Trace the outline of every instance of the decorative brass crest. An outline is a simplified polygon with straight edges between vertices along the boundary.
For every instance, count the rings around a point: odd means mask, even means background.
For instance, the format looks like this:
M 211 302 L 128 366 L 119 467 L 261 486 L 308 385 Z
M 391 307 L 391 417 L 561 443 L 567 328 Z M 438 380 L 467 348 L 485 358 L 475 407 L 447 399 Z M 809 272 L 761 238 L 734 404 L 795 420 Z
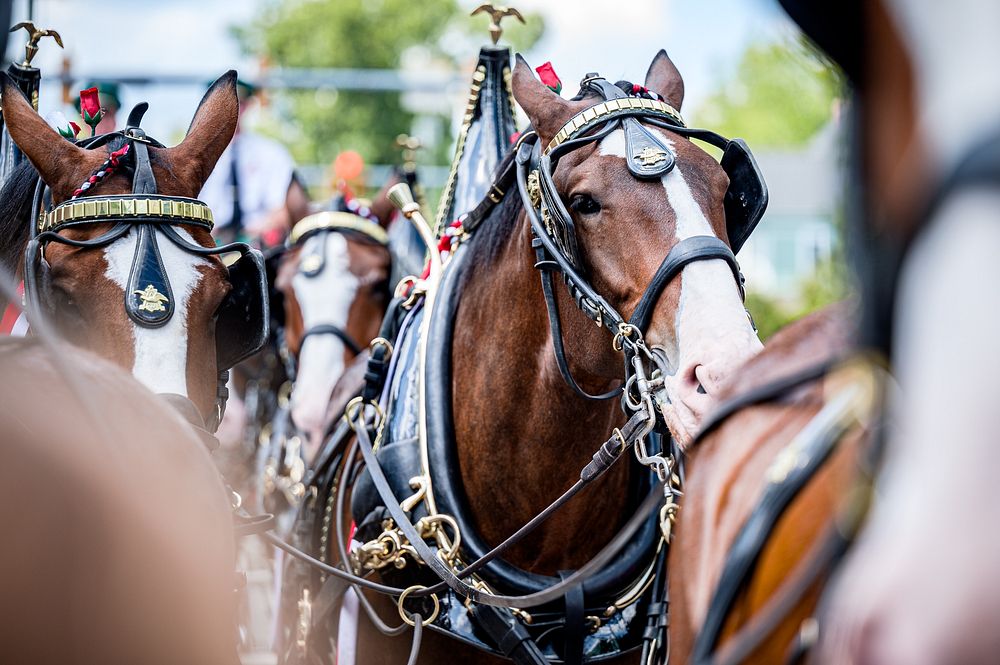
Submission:
M 667 160 L 669 157 L 669 153 L 665 150 L 654 148 L 651 146 L 646 146 L 642 151 L 634 155 L 634 158 L 638 159 L 642 164 L 644 166 L 653 166 Z
M 489 15 L 491 20 L 489 28 L 492 41 L 494 45 L 498 44 L 499 39 L 503 31 L 501 24 L 502 20 L 507 17 L 514 17 L 523 24 L 525 23 L 524 18 L 516 8 L 490 4 L 483 4 L 471 12 L 470 17 L 480 13 L 485 13 Z
M 21 67 L 26 67 L 30 66 L 32 60 L 38 51 L 39 41 L 44 37 L 50 37 L 54 39 L 61 49 L 63 44 L 60 34 L 54 30 L 37 28 L 31 21 L 27 21 L 16 24 L 8 31 L 12 33 L 20 29 L 26 30 L 28 34 L 28 41 L 25 47 L 25 58 Z
M 169 302 L 169 299 L 158 291 L 154 285 L 150 284 L 143 290 L 134 291 L 134 294 L 139 296 L 141 303 L 138 307 L 138 310 L 150 312 L 157 312 L 166 311 L 163 302 Z

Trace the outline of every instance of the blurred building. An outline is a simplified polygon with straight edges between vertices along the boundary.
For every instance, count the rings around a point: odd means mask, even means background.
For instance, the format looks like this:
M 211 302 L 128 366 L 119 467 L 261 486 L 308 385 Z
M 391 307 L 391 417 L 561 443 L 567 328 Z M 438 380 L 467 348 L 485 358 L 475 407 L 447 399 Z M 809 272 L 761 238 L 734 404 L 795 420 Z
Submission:
M 794 297 L 797 285 L 813 274 L 817 265 L 830 257 L 839 242 L 838 219 L 840 215 L 842 192 L 842 131 L 836 122 L 832 122 L 803 149 L 796 151 L 766 151 L 754 153 L 769 187 L 769 206 L 766 214 L 740 254 L 739 261 L 750 286 L 754 291 L 776 298 Z

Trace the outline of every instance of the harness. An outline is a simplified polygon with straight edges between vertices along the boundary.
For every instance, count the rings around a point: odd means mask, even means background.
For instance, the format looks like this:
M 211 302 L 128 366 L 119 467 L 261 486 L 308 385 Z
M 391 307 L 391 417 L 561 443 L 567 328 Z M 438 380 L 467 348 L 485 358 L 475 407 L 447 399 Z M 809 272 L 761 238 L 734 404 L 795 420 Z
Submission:
M 208 248 L 193 243 L 178 232 L 178 227 L 212 228 L 212 213 L 204 203 L 195 199 L 159 194 L 150 162 L 149 147 L 164 148 L 162 144 L 148 137 L 139 125 L 149 104 L 140 103 L 129 114 L 126 129 L 76 142 L 82 148 L 97 149 L 119 139 L 123 144 L 67 201 L 45 209 L 50 196 L 47 185 L 39 179 L 32 206 L 32 224 L 24 262 L 25 299 L 31 308 L 52 318 L 58 314 L 51 292 L 48 264 L 44 257 L 44 247 L 53 242 L 86 249 L 104 248 L 136 229 L 138 238 L 123 303 L 126 313 L 136 325 L 152 329 L 165 325 L 175 313 L 174 299 L 169 276 L 160 256 L 157 238 L 161 236 L 186 252 L 200 256 L 239 253 L 239 258 L 227 267 L 232 288 L 218 309 L 216 324 L 216 359 L 219 376 L 215 411 L 208 425 L 214 432 L 222 418 L 228 393 L 226 386 L 229 368 L 261 349 L 268 337 L 268 307 L 266 274 L 262 254 L 243 242 Z M 118 167 L 133 169 L 132 194 L 78 198 L 97 186 Z M 62 230 L 109 223 L 112 228 L 95 239 L 77 240 L 61 235 Z
M 833 395 L 797 435 L 774 459 L 767 473 L 767 482 L 760 498 L 742 526 L 730 548 L 704 620 L 696 638 L 690 661 L 698 665 L 735 665 L 746 660 L 773 632 L 809 591 L 830 575 L 851 544 L 867 509 L 867 496 L 857 492 L 856 500 L 828 527 L 784 580 L 764 608 L 725 642 L 721 641 L 723 629 L 737 601 L 755 574 L 757 563 L 781 517 L 837 449 L 852 426 L 864 423 L 874 415 L 885 374 L 879 367 L 858 361 L 849 362 L 835 358 L 758 387 L 722 403 L 691 444 L 696 445 L 734 414 L 747 407 L 776 400 L 803 386 L 838 372 L 848 376 L 847 385 Z M 788 662 L 797 662 L 814 644 L 817 633 L 814 622 L 806 622 L 788 654 Z M 861 473 L 869 476 L 881 452 L 881 441 L 877 432 Z
M 590 399 L 607 399 L 623 394 L 620 388 L 598 396 L 586 393 L 573 378 L 566 361 L 561 324 L 555 301 L 552 272 L 560 273 L 575 303 L 588 318 L 612 332 L 616 349 L 625 351 L 626 388 L 634 376 L 629 361 L 638 353 L 649 358 L 666 373 L 661 359 L 653 359 L 642 341 L 657 301 L 665 288 L 690 262 L 718 259 L 725 261 L 732 271 L 740 293 L 744 295 L 743 279 L 735 256 L 762 217 L 767 205 L 767 188 L 750 150 L 741 139 L 729 140 L 707 130 L 687 128 L 678 112 L 663 101 L 629 96 L 623 90 L 594 74 L 586 75 L 579 94 L 596 93 L 603 101 L 575 115 L 543 149 L 534 132 L 525 132 L 518 144 L 516 157 L 498 177 L 490 193 L 462 222 L 467 234 L 473 231 L 488 215 L 515 181 L 534 234 L 533 243 L 554 342 L 555 357 L 564 380 L 578 395 Z M 615 310 L 589 283 L 580 259 L 573 220 L 561 200 L 552 177 L 561 156 L 600 139 L 620 128 L 625 133 L 626 161 L 630 172 L 638 179 L 663 178 L 675 165 L 674 151 L 639 121 L 680 136 L 706 142 L 723 150 L 721 165 L 731 181 L 724 198 L 730 246 L 716 236 L 692 236 L 677 243 L 666 255 L 629 319 Z
M 543 654 L 526 624 L 529 610 L 564 601 L 567 642 L 562 653 L 563 662 L 582 662 L 582 633 L 573 634 L 583 615 L 584 595 L 646 525 L 659 526 L 660 554 L 649 559 L 653 572 L 637 593 L 646 607 L 645 628 L 639 636 L 645 660 L 666 648 L 666 589 L 664 556 L 677 506 L 679 470 L 675 447 L 658 441 L 666 430 L 654 405 L 654 394 L 663 389 L 664 360 L 648 349 L 642 339 L 657 300 L 668 282 L 692 261 L 721 259 L 727 262 L 742 293 L 742 281 L 733 251 L 719 238 L 704 236 L 684 240 L 669 251 L 631 318 L 622 317 L 590 284 L 578 256 L 572 222 L 551 179 L 559 157 L 621 128 L 625 130 L 629 169 L 638 178 L 661 178 L 674 166 L 675 156 L 667 144 L 638 121 L 646 122 L 683 137 L 706 141 L 724 149 L 722 165 L 731 178 L 725 202 L 730 237 L 736 250 L 757 224 L 766 206 L 766 187 L 744 142 L 725 139 L 709 131 L 687 129 L 677 112 L 659 100 L 632 97 L 595 75 L 584 79 L 582 93 L 596 93 L 602 101 L 573 118 L 543 150 L 534 131 L 523 134 L 483 201 L 463 219 L 459 239 L 469 236 L 507 195 L 515 181 L 535 238 L 533 242 L 556 344 L 555 351 L 564 378 L 578 393 L 586 395 L 572 378 L 565 362 L 551 274 L 559 271 L 578 306 L 589 318 L 612 332 L 614 349 L 624 352 L 625 384 L 602 398 L 620 395 L 627 422 L 600 446 L 574 486 L 504 542 L 492 549 L 474 546 L 474 538 L 435 502 L 430 473 L 448 473 L 427 464 L 426 455 L 439 455 L 443 446 L 428 444 L 428 437 L 448 436 L 446 411 L 438 407 L 448 400 L 431 387 L 447 385 L 447 347 L 441 336 L 428 343 L 428 333 L 447 325 L 457 299 L 450 295 L 459 278 L 464 249 L 460 240 L 443 275 L 440 258 L 432 251 L 428 278 L 416 281 L 404 306 L 413 309 L 411 327 L 421 327 L 416 366 L 421 398 L 417 419 L 424 479 L 412 478 L 404 466 L 383 466 L 387 444 L 380 445 L 385 424 L 381 406 L 368 401 L 383 391 L 384 373 L 370 372 L 365 393 L 349 405 L 342 428 L 329 440 L 309 481 L 325 478 L 323 533 L 318 544 L 323 557 L 332 531 L 342 540 L 339 521 L 345 488 L 353 478 L 353 461 L 360 451 L 369 485 L 386 512 L 385 532 L 365 546 L 396 568 L 405 567 L 404 553 L 422 565 L 416 583 L 405 588 L 369 582 L 274 539 L 273 543 L 326 575 L 317 605 L 330 607 L 328 587 L 335 598 L 342 582 L 396 596 L 403 621 L 443 631 L 456 620 L 452 612 L 463 603 L 494 646 L 486 647 L 519 663 L 550 663 L 552 654 Z M 514 584 L 516 596 L 497 593 L 490 572 L 500 571 L 500 584 L 510 586 L 509 565 L 497 558 L 613 465 L 631 445 L 639 463 L 655 472 L 653 486 L 623 529 L 591 562 L 557 580 L 522 574 Z M 413 199 L 397 191 L 394 201 L 420 230 L 425 224 Z M 308 588 L 298 602 L 299 616 L 316 620 Z M 315 516 L 320 506 L 306 502 L 304 515 Z M 352 450 L 343 445 L 353 429 L 356 443 Z M 348 561 L 345 544 L 339 541 L 339 552 Z M 465 565 L 459 546 L 473 561 Z M 369 612 L 377 627 L 385 625 Z

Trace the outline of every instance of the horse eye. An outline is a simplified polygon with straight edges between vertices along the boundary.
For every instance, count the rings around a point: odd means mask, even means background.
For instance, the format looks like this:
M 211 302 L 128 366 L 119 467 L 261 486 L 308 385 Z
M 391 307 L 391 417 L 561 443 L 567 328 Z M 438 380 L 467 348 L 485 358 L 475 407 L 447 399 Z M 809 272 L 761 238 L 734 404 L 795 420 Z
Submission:
M 571 209 L 580 214 L 585 215 L 592 215 L 600 212 L 601 208 L 600 204 L 590 196 L 586 194 L 573 195 L 570 205 Z

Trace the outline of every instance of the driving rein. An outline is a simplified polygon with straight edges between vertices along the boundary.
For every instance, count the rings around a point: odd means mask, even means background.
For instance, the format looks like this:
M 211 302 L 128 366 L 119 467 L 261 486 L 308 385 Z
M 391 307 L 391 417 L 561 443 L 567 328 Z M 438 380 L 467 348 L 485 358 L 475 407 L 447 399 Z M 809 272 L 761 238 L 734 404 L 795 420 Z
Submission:
M 449 589 L 480 608 L 532 608 L 565 597 L 614 559 L 658 506 L 663 541 L 668 542 L 679 496 L 679 453 L 672 443 L 651 452 L 647 447 L 654 431 L 669 439 L 666 426 L 655 407 L 654 395 L 664 390 L 665 360 L 647 347 L 643 339 L 656 303 L 666 286 L 689 262 L 722 259 L 730 268 L 741 294 L 744 284 L 734 255 L 759 221 L 767 204 L 767 191 L 750 151 L 740 139 L 728 140 L 710 131 L 686 128 L 678 112 L 660 100 L 633 97 L 596 75 L 586 76 L 578 98 L 595 93 L 602 101 L 574 116 L 543 150 L 534 131 L 524 132 L 514 147 L 515 155 L 505 160 L 486 198 L 461 220 L 461 237 L 469 236 L 505 197 L 515 183 L 534 236 L 533 240 L 560 371 L 569 386 L 582 397 L 608 399 L 619 395 L 627 420 L 596 452 L 575 485 L 506 540 L 460 570 L 426 540 L 402 506 L 376 456 L 371 429 L 378 429 L 385 423 L 369 422 L 369 414 L 381 419 L 360 397 L 348 409 L 340 437 L 348 425 L 356 434 L 356 444 L 389 517 L 418 559 L 441 581 L 433 585 L 403 589 L 375 583 L 325 563 L 272 538 L 277 546 L 329 574 L 358 586 L 399 597 L 400 612 L 406 622 L 427 620 L 403 608 L 404 599 L 431 598 L 437 607 L 436 594 Z M 722 166 L 731 179 L 725 199 L 728 233 L 733 249 L 716 236 L 698 236 L 682 240 L 669 250 L 630 318 L 625 318 L 598 293 L 588 281 L 578 255 L 572 220 L 560 198 L 552 176 L 559 158 L 620 128 L 625 130 L 628 168 L 637 179 L 661 178 L 673 168 L 676 158 L 672 149 L 639 121 L 683 137 L 698 139 L 724 149 Z M 517 596 L 500 595 L 467 578 L 530 533 L 564 503 L 612 466 L 631 445 L 639 462 L 655 472 L 664 492 L 651 492 L 613 540 L 582 568 L 541 590 Z M 573 379 L 566 363 L 551 273 L 560 272 L 574 300 L 587 317 L 613 334 L 612 346 L 624 355 L 625 379 L 623 386 L 599 397 L 586 394 Z M 658 572 L 647 627 L 643 635 L 645 658 L 666 647 L 666 587 Z M 487 628 L 515 662 L 543 662 L 523 628 L 500 619 L 496 632 Z M 345 453 L 340 459 L 353 459 L 354 455 Z

